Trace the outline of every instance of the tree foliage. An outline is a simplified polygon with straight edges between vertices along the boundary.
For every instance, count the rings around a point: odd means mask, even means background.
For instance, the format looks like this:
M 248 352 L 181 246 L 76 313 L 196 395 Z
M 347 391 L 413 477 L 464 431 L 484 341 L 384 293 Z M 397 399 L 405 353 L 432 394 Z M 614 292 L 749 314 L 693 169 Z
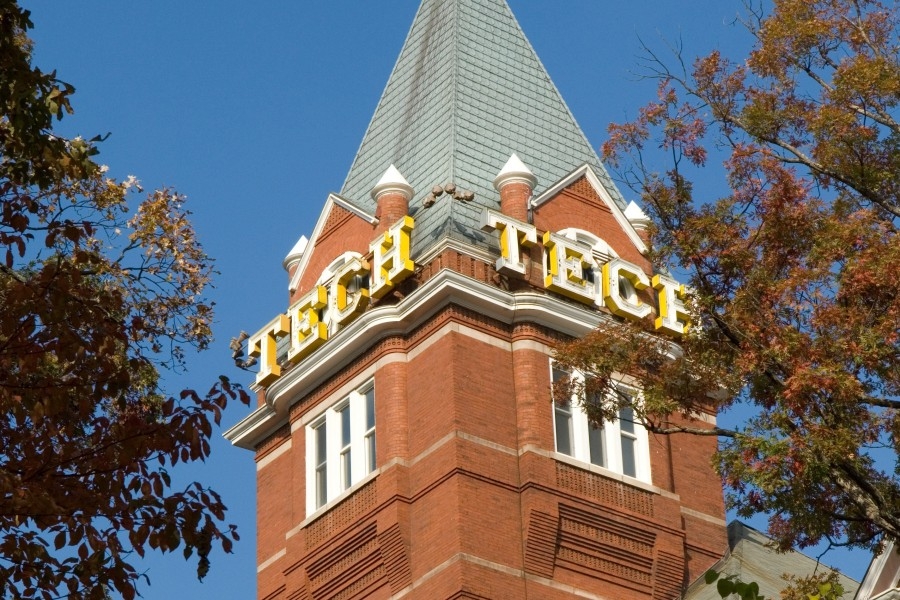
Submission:
M 756 40 L 746 59 L 732 60 L 717 51 L 686 65 L 679 55 L 672 65 L 650 54 L 652 74 L 659 79 L 658 98 L 643 107 L 634 122 L 612 126 L 603 153 L 640 196 L 654 220 L 652 259 L 657 269 L 679 273 L 688 285 L 693 324 L 673 357 L 671 342 L 649 335 L 650 328 L 614 323 L 558 350 L 562 364 L 595 374 L 587 383 L 614 393 L 614 382 L 624 372 L 643 381 L 643 403 L 635 407 L 653 432 L 719 435 L 721 441 L 717 464 L 739 515 L 768 514 L 770 532 L 782 549 L 827 543 L 876 548 L 883 539 L 900 540 L 900 479 L 897 471 L 900 395 L 900 298 L 894 276 L 900 271 L 900 109 L 900 69 L 897 4 L 870 0 L 773 0 L 768 11 L 752 9 L 742 21 Z M 667 414 L 746 406 L 754 416 L 737 428 L 705 430 L 671 423 Z M 720 198 L 700 197 L 693 190 L 721 165 L 729 191 Z M 598 420 L 616 414 L 610 405 L 588 408 Z
M 0 307 L 0 448 L 0 595 L 7 598 L 101 598 L 114 589 L 127 599 L 135 596 L 140 577 L 132 562 L 150 549 L 166 552 L 181 548 L 186 558 L 197 555 L 199 577 L 206 573 L 213 546 L 229 551 L 238 533 L 223 523 L 225 507 L 217 493 L 195 482 L 180 492 L 172 488 L 168 469 L 179 463 L 206 459 L 213 427 L 229 400 L 249 401 L 245 392 L 222 377 L 204 397 L 189 389 L 168 400 L 160 389 L 160 371 L 184 367 L 184 348 L 204 349 L 210 341 L 211 304 L 202 297 L 213 267 L 194 235 L 182 196 L 171 190 L 156 190 L 137 200 L 142 191 L 134 178 L 115 182 L 94 160 L 99 140 L 65 139 L 53 133 L 53 122 L 72 112 L 73 87 L 32 65 L 29 13 L 10 0 L 1 0 L 0 13 Z
M 782 576 L 788 586 L 780 594 L 781 600 L 840 600 L 846 592 L 840 582 L 840 574 L 834 570 L 827 570 L 812 575 L 801 577 L 790 575 Z M 760 586 L 755 582 L 745 582 L 735 575 L 723 575 L 713 570 L 705 572 L 704 580 L 707 585 L 716 585 L 716 591 L 723 600 L 765 600 L 765 596 L 760 595 Z

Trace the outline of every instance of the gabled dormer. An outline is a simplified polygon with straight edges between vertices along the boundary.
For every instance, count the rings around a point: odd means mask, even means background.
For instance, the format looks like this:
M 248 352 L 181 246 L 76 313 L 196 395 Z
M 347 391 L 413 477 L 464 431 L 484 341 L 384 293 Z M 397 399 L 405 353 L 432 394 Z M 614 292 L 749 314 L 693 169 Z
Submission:
M 303 235 L 285 259 L 285 266 L 288 271 L 289 279 L 288 289 L 291 303 L 295 301 L 319 279 L 324 269 L 342 254 L 349 251 L 364 254 L 368 251 L 368 245 L 378 220 L 375 216 L 346 199 L 336 194 L 330 194 L 326 200 L 309 240 L 304 241 L 307 237 Z

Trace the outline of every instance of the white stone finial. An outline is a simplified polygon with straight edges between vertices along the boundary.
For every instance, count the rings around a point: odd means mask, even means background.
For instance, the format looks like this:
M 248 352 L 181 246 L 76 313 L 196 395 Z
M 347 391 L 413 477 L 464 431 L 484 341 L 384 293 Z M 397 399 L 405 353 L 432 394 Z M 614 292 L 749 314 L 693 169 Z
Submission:
M 649 217 L 644 212 L 633 200 L 627 207 L 623 214 L 637 231 L 645 230 L 649 227 L 650 221 Z
M 403 194 L 408 201 L 412 198 L 414 191 L 412 187 L 395 166 L 391 164 L 380 180 L 371 191 L 371 195 L 373 199 L 377 200 L 379 196 L 390 192 Z
M 526 183 L 533 189 L 537 183 L 537 179 L 534 175 L 515 153 L 513 153 L 493 182 L 495 189 L 499 191 L 501 187 L 509 183 Z
M 309 240 L 304 234 L 299 239 L 283 260 L 283 267 L 287 270 L 294 264 L 300 261 L 305 253 Z

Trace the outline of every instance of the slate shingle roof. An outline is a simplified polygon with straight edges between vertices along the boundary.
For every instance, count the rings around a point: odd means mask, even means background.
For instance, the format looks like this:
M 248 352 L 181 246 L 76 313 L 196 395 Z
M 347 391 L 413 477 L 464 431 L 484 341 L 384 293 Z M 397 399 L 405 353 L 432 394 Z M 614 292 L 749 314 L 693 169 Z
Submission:
M 375 207 L 369 192 L 392 163 L 416 190 L 410 212 L 416 219 L 412 250 L 416 256 L 446 236 L 482 246 L 490 242 L 478 229 L 482 207 L 499 208 L 499 196 L 491 184 L 512 153 L 516 153 L 538 178 L 536 195 L 585 163 L 590 164 L 621 208 L 626 204 L 567 107 L 504 0 L 423 0 L 399 57 L 341 191 L 341 196 L 372 213 Z M 463 203 L 442 195 L 434 206 L 423 210 L 421 200 L 434 186 L 452 182 L 477 194 L 474 203 Z

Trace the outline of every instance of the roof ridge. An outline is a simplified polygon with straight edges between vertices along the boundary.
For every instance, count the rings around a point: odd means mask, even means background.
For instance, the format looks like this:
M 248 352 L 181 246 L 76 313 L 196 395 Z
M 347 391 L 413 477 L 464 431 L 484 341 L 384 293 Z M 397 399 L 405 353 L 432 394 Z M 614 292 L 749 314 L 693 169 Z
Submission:
M 524 40 L 546 78 L 547 83 L 554 89 L 565 110 L 581 137 L 590 143 L 586 135 L 568 105 L 564 97 L 556 85 L 531 42 L 509 5 L 507 0 L 501 0 L 506 6 L 514 22 L 521 32 Z M 598 163 L 592 166 L 599 169 L 598 177 L 610 193 L 613 200 L 624 210 L 628 204 L 601 161 L 597 155 Z M 549 186 L 556 182 L 544 181 L 543 186 Z M 596 156 L 596 150 L 591 146 Z
M 456 177 L 456 162 L 457 140 L 459 133 L 459 116 L 456 109 L 458 100 L 458 88 L 460 76 L 460 63 L 459 56 L 461 35 L 459 35 L 457 30 L 461 28 L 461 14 L 458 1 L 453 3 L 454 16 L 453 55 L 454 55 L 453 68 L 451 79 L 451 87 L 452 91 L 450 103 L 451 103 L 451 123 L 450 148 L 449 163 L 448 167 L 450 176 L 448 183 L 455 183 Z M 450 210 L 448 216 L 449 221 L 454 221 L 454 211 Z
M 353 169 L 360 155 L 369 133 L 373 125 L 378 114 L 377 108 L 381 106 L 391 86 L 386 85 L 383 89 L 371 118 L 361 139 L 350 168 L 347 173 L 340 189 L 342 193 L 346 188 L 348 181 L 353 173 Z M 423 0 L 419 6 L 404 40 L 404 42 L 388 77 L 388 84 L 393 79 L 404 55 L 404 51 L 409 43 L 412 35 L 414 27 L 419 18 L 419 14 L 424 10 L 426 2 Z

